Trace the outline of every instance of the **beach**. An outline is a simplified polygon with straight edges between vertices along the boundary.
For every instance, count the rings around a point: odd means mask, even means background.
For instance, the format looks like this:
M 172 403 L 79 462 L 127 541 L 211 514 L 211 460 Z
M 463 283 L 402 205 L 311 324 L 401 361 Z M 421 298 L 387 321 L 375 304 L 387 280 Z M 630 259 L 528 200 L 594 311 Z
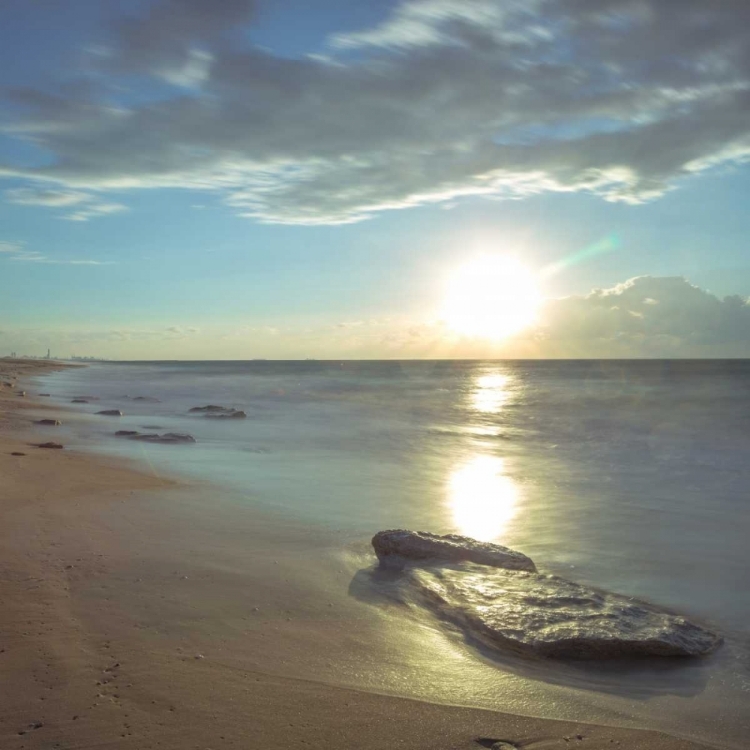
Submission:
M 68 413 L 47 402 L 32 379 L 55 369 L 55 363 L 0 360 L 1 381 L 16 384 L 0 388 L 0 512 L 2 516 L 0 551 L 0 745 L 4 748 L 260 748 L 465 749 L 487 747 L 502 740 L 523 748 L 627 748 L 631 750 L 688 750 L 712 746 L 642 729 L 589 723 L 585 714 L 572 721 L 558 721 L 489 710 L 414 699 L 330 684 L 339 653 L 357 628 L 369 628 L 340 609 L 335 597 L 321 599 L 300 571 L 317 540 L 301 519 L 283 521 L 273 513 L 245 508 L 231 516 L 206 518 L 206 505 L 218 491 L 209 483 L 177 477 L 157 464 L 75 450 L 38 448 L 34 445 L 57 439 L 54 428 L 34 424 L 40 413 L 65 421 Z M 316 680 L 315 670 L 297 670 L 295 664 L 304 660 L 312 637 L 329 671 Z M 530 708 L 528 713 L 547 714 L 542 705 Z

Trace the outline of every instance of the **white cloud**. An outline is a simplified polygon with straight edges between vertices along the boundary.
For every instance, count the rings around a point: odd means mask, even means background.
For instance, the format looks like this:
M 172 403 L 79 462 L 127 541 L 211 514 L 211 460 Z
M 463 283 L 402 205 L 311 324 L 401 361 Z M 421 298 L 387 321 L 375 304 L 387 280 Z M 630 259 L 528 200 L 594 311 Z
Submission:
M 610 356 L 699 356 L 715 354 L 726 356 L 737 356 L 750 354 L 750 302 L 741 296 L 731 296 L 721 299 L 679 277 L 661 277 L 641 276 L 608 289 L 593 290 L 588 296 L 576 296 L 549 301 L 542 313 L 540 325 L 535 333 L 540 351 L 586 351 L 588 357 L 604 351 Z
M 27 250 L 24 243 L 0 241 L 0 253 L 4 254 L 6 259 L 14 262 L 35 263 L 53 265 L 70 265 L 93 266 L 113 265 L 115 261 L 103 261 L 91 259 L 63 259 L 51 258 L 37 251 Z
M 356 222 L 383 211 L 471 196 L 511 198 L 552 191 L 586 191 L 611 201 L 635 203 L 655 199 L 685 180 L 717 165 L 741 163 L 750 157 L 750 4 L 743 0 L 481 0 L 411 0 L 400 3 L 382 24 L 331 38 L 325 54 L 289 59 L 258 48 L 242 49 L 225 41 L 232 27 L 254 21 L 253 0 L 170 0 L 155 4 L 147 14 L 119 21 L 105 55 L 96 55 L 99 74 L 113 86 L 103 91 L 85 81 L 60 85 L 55 94 L 26 89 L 10 92 L 13 104 L 25 113 L 6 132 L 32 138 L 56 157 L 54 163 L 40 167 L 0 167 L 0 173 L 59 185 L 61 190 L 118 190 L 165 186 L 217 191 L 240 213 L 267 222 L 315 224 Z M 115 102 L 118 77 L 134 71 L 179 85 L 179 91 L 135 105 Z M 85 207 L 68 218 L 81 221 L 107 212 L 86 213 Z
M 16 255 L 23 251 L 23 243 L 4 241 L 0 241 L 0 253 Z
M 68 220 L 81 222 L 90 220 L 89 219 L 121 212 L 130 210 L 126 205 L 115 203 L 92 203 L 87 205 L 83 208 L 73 213 L 63 217 Z
M 78 204 L 92 200 L 90 195 L 79 191 L 26 188 L 5 190 L 4 195 L 8 202 L 20 205 L 37 205 L 53 207 L 64 207 Z
M 73 221 L 87 221 L 92 218 L 129 210 L 127 206 L 117 203 L 102 201 L 92 194 L 74 190 L 60 190 L 44 189 L 27 187 L 7 190 L 3 193 L 5 198 L 9 203 L 30 206 L 42 206 L 56 208 L 80 207 L 72 213 L 61 217 Z

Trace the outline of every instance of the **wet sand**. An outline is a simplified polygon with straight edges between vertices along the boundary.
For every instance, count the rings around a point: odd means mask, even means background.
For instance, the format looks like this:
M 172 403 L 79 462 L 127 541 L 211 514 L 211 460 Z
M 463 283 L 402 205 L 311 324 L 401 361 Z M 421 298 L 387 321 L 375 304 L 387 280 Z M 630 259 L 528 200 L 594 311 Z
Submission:
M 627 748 L 631 750 L 692 750 L 705 746 L 653 732 L 538 719 L 425 702 L 336 687 L 314 679 L 292 678 L 270 668 L 300 659 L 298 632 L 316 628 L 333 664 L 349 623 L 323 602 L 310 602 L 304 578 L 296 578 L 285 563 L 305 534 L 304 527 L 286 526 L 265 515 L 208 527 L 200 522 L 201 505 L 211 501 L 211 488 L 185 485 L 159 474 L 159 469 L 72 451 L 37 448 L 34 444 L 58 439 L 56 428 L 32 424 L 44 409 L 50 418 L 66 418 L 44 400 L 27 379 L 50 370 L 51 363 L 0 361 L 0 383 L 15 382 L 15 388 L 0 385 L 0 671 L 0 748 L 259 748 L 464 749 L 488 747 L 502 739 L 523 748 Z M 237 560 L 246 566 L 247 575 L 237 573 Z

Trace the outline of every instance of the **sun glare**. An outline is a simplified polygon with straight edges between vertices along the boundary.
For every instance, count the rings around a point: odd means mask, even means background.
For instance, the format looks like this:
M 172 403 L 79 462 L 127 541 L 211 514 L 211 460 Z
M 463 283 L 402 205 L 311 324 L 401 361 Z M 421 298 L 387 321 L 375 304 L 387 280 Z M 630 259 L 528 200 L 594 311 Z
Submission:
M 454 273 L 450 280 L 442 311 L 443 318 L 451 329 L 463 335 L 498 340 L 514 335 L 533 323 L 542 299 L 535 278 L 528 269 L 515 259 L 502 256 L 484 256 L 464 266 Z
M 484 455 L 479 455 L 456 469 L 450 477 L 448 485 L 448 497 L 454 520 L 461 533 L 483 541 L 495 539 L 501 536 L 516 513 L 518 500 L 518 491 L 512 479 L 504 473 L 504 465 L 501 458 Z

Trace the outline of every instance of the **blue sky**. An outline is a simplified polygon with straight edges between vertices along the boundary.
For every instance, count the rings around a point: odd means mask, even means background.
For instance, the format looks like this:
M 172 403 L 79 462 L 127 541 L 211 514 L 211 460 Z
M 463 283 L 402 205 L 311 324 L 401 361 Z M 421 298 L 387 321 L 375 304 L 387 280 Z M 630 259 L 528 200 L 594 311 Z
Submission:
M 698 2 L 534 0 L 523 5 L 492 0 L 379 2 L 229 0 L 221 4 L 200 0 L 53 3 L 9 0 L 0 11 L 0 351 L 55 352 L 118 358 L 440 356 L 743 356 L 750 354 L 750 307 L 725 307 L 724 296 L 750 296 L 747 196 L 750 192 L 750 64 L 747 8 L 730 0 L 706 15 Z M 455 269 L 479 254 L 512 255 L 537 275 L 546 304 L 534 329 L 510 340 L 490 341 L 455 335 L 440 318 L 440 299 Z M 626 281 L 647 276 L 663 279 L 663 296 L 643 307 Z

